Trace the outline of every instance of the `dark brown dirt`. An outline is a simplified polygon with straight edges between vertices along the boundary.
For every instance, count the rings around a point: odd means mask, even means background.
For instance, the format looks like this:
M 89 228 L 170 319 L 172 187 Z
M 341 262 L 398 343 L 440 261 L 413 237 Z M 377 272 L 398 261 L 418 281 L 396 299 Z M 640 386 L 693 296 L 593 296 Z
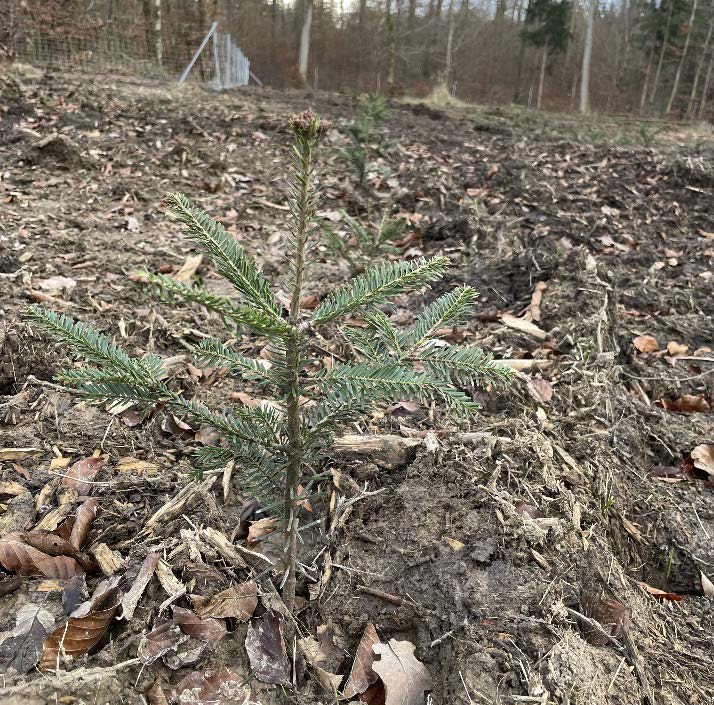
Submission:
M 668 141 L 653 148 L 625 148 L 557 138 L 557 117 L 543 136 L 528 123 L 460 110 L 417 110 L 397 104 L 383 130 L 387 145 L 378 165 L 390 178 L 372 185 L 374 199 L 413 217 L 419 252 L 447 254 L 454 266 L 444 287 L 467 282 L 482 292 L 478 317 L 459 334 L 503 358 L 545 358 L 553 365 L 542 372 L 519 376 L 508 389 L 474 391 L 485 410 L 471 429 L 486 434 L 477 445 L 453 443 L 446 432 L 436 452 L 423 447 L 401 464 L 334 458 L 331 465 L 376 493 L 359 500 L 341 530 L 307 548 L 303 561 L 324 576 L 327 556 L 332 564 L 330 580 L 298 618 L 307 633 L 330 622 L 345 653 L 344 674 L 368 620 L 382 637 L 411 640 L 434 678 L 433 703 L 683 704 L 714 702 L 712 600 L 702 595 L 700 571 L 714 579 L 714 514 L 711 485 L 695 479 L 670 484 L 652 477 L 652 466 L 677 466 L 699 443 L 714 442 L 713 414 L 666 412 L 660 401 L 693 394 L 714 405 L 714 184 L 711 140 L 692 146 Z M 139 267 L 178 269 L 190 252 L 160 204 L 166 191 L 183 191 L 224 224 L 261 262 L 271 279 L 284 271 L 284 176 L 290 153 L 286 116 L 309 105 L 335 123 L 323 146 L 324 208 L 362 215 L 368 198 L 334 154 L 345 138 L 339 129 L 353 114 L 349 98 L 252 90 L 219 96 L 127 80 L 45 75 L 4 96 L 0 145 L 0 447 L 40 447 L 36 459 L 1 463 L 2 480 L 21 480 L 34 495 L 55 478 L 48 468 L 55 449 L 76 461 L 99 448 L 110 457 L 94 493 L 104 506 L 89 541 L 107 543 L 135 570 L 149 549 L 161 550 L 177 574 L 199 594 L 212 594 L 238 577 L 216 554 L 189 549 L 194 528 L 212 525 L 229 535 L 240 519 L 239 487 L 224 506 L 219 491 L 139 542 L 136 538 L 148 518 L 190 480 L 194 434 L 183 437 L 159 415 L 133 426 L 46 383 L 72 360 L 22 324 L 19 312 L 32 300 L 50 292 L 50 306 L 91 323 L 135 353 L 154 352 L 174 359 L 178 383 L 223 404 L 236 383 L 192 378 L 186 348 L 204 333 L 221 335 L 220 324 L 200 309 L 157 301 L 127 277 Z M 107 668 L 134 659 L 139 640 L 166 596 L 154 580 L 131 622 L 113 627 L 110 642 L 65 676 L 4 676 L 2 703 L 85 702 L 138 703 L 157 677 L 169 688 L 188 672 L 130 663 L 115 671 Z M 579 613 L 613 598 L 631 610 L 627 637 L 599 645 Z M 376 415 L 361 431 L 411 434 L 444 429 L 441 417 L 403 411 Z M 303 668 L 297 693 L 251 683 L 254 702 L 333 703 Z M 547 282 L 539 326 L 548 333 L 543 342 L 503 325 L 499 315 L 526 310 L 538 281 Z M 0 627 L 9 631 L 23 602 L 59 604 L 59 592 L 40 592 L 35 577 L 0 601 Z M 246 627 L 239 625 L 203 663 L 221 663 L 248 678 L 249 668 L 243 645 Z M 317 253 L 313 290 L 319 296 L 344 279 L 347 269 L 323 247 Z M 4 517 L 32 526 L 60 500 L 38 508 L 21 496 L 0 499 Z M 638 353 L 631 341 L 640 334 L 688 346 L 685 358 Z M 155 463 L 161 471 L 140 477 L 116 472 L 116 461 L 128 455 Z M 42 291 L 42 281 L 58 275 L 76 280 L 72 293 Z M 442 292 L 439 288 L 398 305 L 399 322 L 409 324 L 414 304 Z M 533 395 L 533 377 L 548 379 L 555 393 L 547 403 Z M 657 601 L 639 583 L 680 594 L 680 602 Z M 206 261 L 197 272 L 208 288 L 222 285 Z M 519 500 L 537 508 L 543 517 L 534 520 L 516 511 Z M 398 606 L 363 591 L 362 586 L 402 598 Z M 56 131 L 62 137 L 43 149 L 35 145 Z M 249 352 L 259 351 L 253 340 L 238 341 Z

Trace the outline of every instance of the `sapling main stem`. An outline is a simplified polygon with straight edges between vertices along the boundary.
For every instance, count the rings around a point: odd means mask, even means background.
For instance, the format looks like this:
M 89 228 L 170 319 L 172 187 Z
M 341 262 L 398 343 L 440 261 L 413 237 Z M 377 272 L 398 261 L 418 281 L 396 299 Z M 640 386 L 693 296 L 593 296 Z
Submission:
M 294 163 L 291 187 L 291 213 L 293 221 L 292 246 L 292 290 L 288 320 L 290 332 L 286 340 L 286 369 L 283 393 L 286 401 L 288 447 L 287 456 L 287 471 L 285 487 L 285 527 L 287 535 L 285 554 L 286 574 L 283 591 L 283 599 L 288 609 L 293 610 L 296 585 L 297 537 L 299 528 L 298 501 L 300 473 L 304 455 L 302 427 L 300 413 L 300 371 L 304 336 L 300 326 L 300 317 L 306 246 L 314 213 L 313 162 L 313 150 L 319 134 L 319 122 L 315 116 L 307 112 L 292 120 L 291 124 L 296 136 L 296 144 L 294 148 Z

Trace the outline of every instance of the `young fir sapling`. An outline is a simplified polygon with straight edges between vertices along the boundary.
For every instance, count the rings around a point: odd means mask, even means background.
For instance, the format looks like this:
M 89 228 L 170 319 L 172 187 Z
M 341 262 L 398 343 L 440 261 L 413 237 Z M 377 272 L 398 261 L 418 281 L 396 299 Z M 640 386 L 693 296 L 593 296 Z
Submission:
M 360 185 L 365 185 L 369 164 L 370 154 L 373 148 L 373 144 L 377 138 L 375 130 L 378 125 L 389 117 L 389 111 L 385 98 L 381 96 L 369 94 L 365 98 L 355 120 L 347 129 L 350 140 L 350 144 L 340 150 L 339 156 L 352 167 L 356 174 Z
M 425 307 L 410 330 L 397 331 L 384 309 L 394 295 L 427 287 L 443 276 L 449 261 L 443 257 L 379 264 L 328 294 L 311 313 L 300 309 L 308 254 L 320 231 L 313 224 L 316 205 L 315 150 L 324 126 L 310 110 L 289 121 L 294 134 L 293 162 L 290 176 L 289 309 L 284 311 L 257 264 L 224 228 L 180 194 L 172 194 L 166 199 L 189 240 L 212 260 L 218 272 L 235 287 L 237 299 L 215 295 L 160 274 L 144 272 L 145 279 L 166 294 L 197 303 L 218 314 L 230 328 L 247 331 L 268 341 L 271 363 L 247 357 L 216 339 L 204 340 L 195 350 L 199 363 L 224 368 L 280 400 L 276 407 L 212 410 L 199 401 L 186 398 L 169 383 L 161 356 L 131 357 L 109 339 L 83 323 L 34 305 L 27 310 L 27 319 L 62 342 L 91 366 L 70 369 L 58 374 L 61 381 L 88 400 L 111 404 L 134 402 L 150 409 L 160 404 L 171 413 L 215 427 L 223 434 L 224 446 L 202 448 L 197 454 L 201 466 L 214 469 L 234 462 L 242 490 L 256 497 L 280 523 L 285 536 L 282 586 L 285 605 L 294 606 L 299 532 L 299 506 L 322 478 L 314 470 L 337 431 L 368 412 L 375 404 L 408 398 L 442 402 L 447 409 L 469 415 L 478 407 L 457 385 L 501 382 L 509 373 L 478 348 L 450 346 L 433 340 L 439 329 L 462 319 L 472 307 L 478 294 L 469 286 L 458 287 Z M 315 329 L 336 324 L 354 353 L 354 361 L 317 366 L 322 354 L 311 355 L 310 345 Z M 359 316 L 362 326 L 351 324 Z

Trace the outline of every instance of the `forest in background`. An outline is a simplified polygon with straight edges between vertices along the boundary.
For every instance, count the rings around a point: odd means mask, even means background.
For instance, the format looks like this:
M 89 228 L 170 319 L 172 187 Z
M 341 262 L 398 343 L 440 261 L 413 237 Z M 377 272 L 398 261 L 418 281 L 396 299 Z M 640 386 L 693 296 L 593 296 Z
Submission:
M 145 74 L 170 76 L 184 69 L 214 19 L 231 35 L 251 61 L 252 70 L 267 84 L 278 88 L 305 85 L 320 89 L 425 96 L 440 84 L 458 99 L 483 103 L 514 103 L 534 108 L 711 118 L 714 0 L 619 0 L 354 0 L 297 0 L 289 5 L 275 0 L 47 0 L 2 0 L 6 10 L 0 14 L 0 46 L 4 55 L 46 65 L 139 69 Z M 206 51 L 194 73 L 197 78 L 211 70 L 211 54 Z M 581 91 L 583 81 L 589 82 L 589 90 Z

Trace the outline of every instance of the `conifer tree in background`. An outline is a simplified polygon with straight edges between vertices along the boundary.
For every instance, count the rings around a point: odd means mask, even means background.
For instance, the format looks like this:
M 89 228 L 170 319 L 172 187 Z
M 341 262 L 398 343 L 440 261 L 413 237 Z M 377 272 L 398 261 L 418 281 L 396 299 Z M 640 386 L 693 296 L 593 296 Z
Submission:
M 26 318 L 59 340 L 90 365 L 61 372 L 58 379 L 89 401 L 112 404 L 134 402 L 151 409 L 159 403 L 172 413 L 213 426 L 223 434 L 224 446 L 201 448 L 198 460 L 204 468 L 218 468 L 234 462 L 241 489 L 257 498 L 280 522 L 284 533 L 284 570 L 281 582 L 285 604 L 292 609 L 295 597 L 300 506 L 323 478 L 315 470 L 337 430 L 368 412 L 375 404 L 408 398 L 441 402 L 449 411 L 469 417 L 478 407 L 460 386 L 504 381 L 509 373 L 478 348 L 447 345 L 434 339 L 440 329 L 465 318 L 478 296 L 470 286 L 461 286 L 433 301 L 421 311 L 411 329 L 404 331 L 395 328 L 388 314 L 388 300 L 399 294 L 424 288 L 443 276 L 449 261 L 444 257 L 378 264 L 331 292 L 310 315 L 301 309 L 309 250 L 320 232 L 313 224 L 316 206 L 315 149 L 324 125 L 309 111 L 290 120 L 295 140 L 290 181 L 289 310 L 285 313 L 257 264 L 222 226 L 177 193 L 167 199 L 189 240 L 212 260 L 217 270 L 236 290 L 237 300 L 212 294 L 160 274 L 144 273 L 147 280 L 168 295 L 195 302 L 218 314 L 231 329 L 246 330 L 269 343 L 270 363 L 245 356 L 216 339 L 205 339 L 195 350 L 198 363 L 218 367 L 261 388 L 277 400 L 276 406 L 214 410 L 172 388 L 160 356 L 131 357 L 108 338 L 82 323 L 37 306 L 29 307 Z M 336 325 L 351 349 L 354 360 L 314 370 L 323 353 L 311 357 L 310 345 L 314 329 Z M 362 320 L 362 326 L 350 325 L 356 316 Z
M 548 57 L 551 52 L 565 52 L 570 37 L 569 32 L 569 20 L 572 7 L 570 0 L 530 0 L 526 12 L 526 27 L 521 33 L 526 43 L 542 49 L 537 104 L 537 109 L 541 110 L 544 82 Z

